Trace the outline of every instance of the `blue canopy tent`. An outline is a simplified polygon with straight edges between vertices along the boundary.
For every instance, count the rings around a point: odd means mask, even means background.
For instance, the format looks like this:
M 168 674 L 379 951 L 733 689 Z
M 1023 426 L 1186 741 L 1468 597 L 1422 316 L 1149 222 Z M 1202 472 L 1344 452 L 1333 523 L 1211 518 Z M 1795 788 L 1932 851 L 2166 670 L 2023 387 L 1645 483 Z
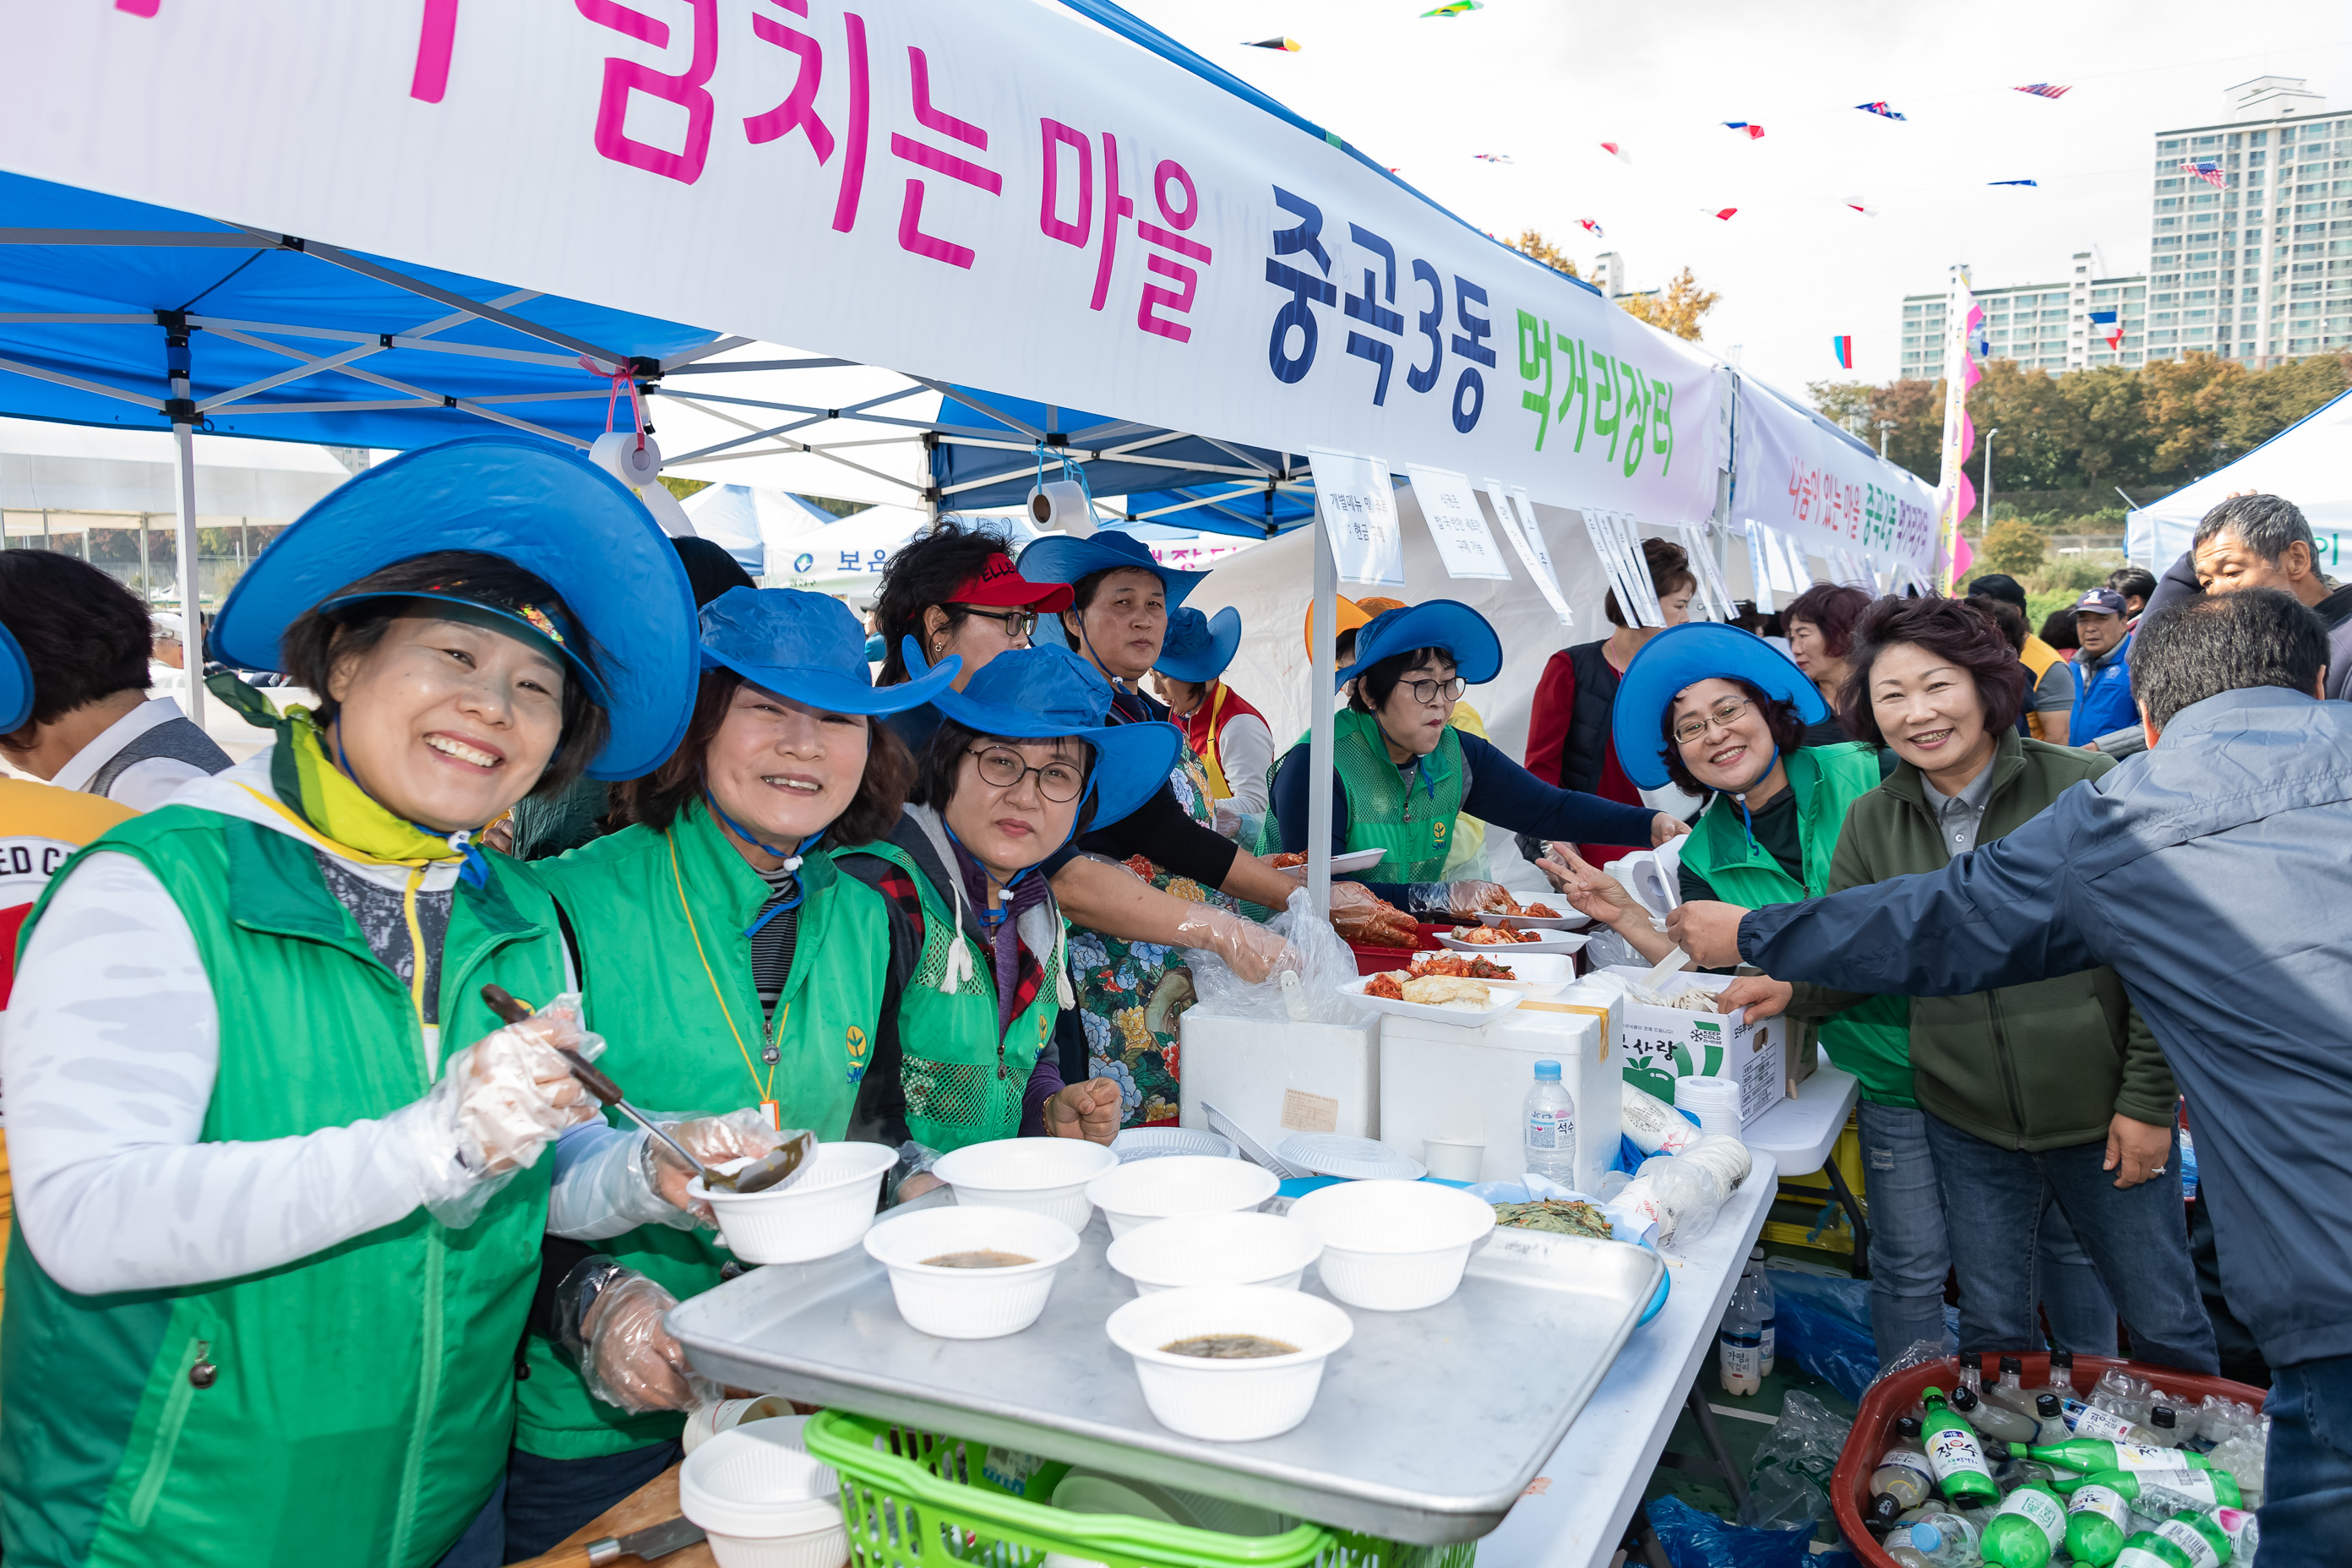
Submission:
M 196 606 L 193 432 L 409 449 L 503 425 L 583 447 L 611 427 L 637 428 L 628 385 L 647 389 L 666 372 L 742 342 L 710 331 L 341 250 L 331 246 L 19 176 L 0 174 L 0 416 L 173 433 L 177 455 L 179 591 L 184 607 Z M 190 716 L 201 721 L 200 688 L 190 686 Z

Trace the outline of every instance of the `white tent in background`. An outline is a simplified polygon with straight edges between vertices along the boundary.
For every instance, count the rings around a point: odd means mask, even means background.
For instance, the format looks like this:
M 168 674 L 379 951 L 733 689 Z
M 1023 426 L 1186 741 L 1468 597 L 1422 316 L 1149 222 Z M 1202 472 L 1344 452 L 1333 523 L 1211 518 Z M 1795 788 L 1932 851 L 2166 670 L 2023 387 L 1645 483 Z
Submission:
M 861 605 L 871 599 L 881 571 L 896 551 L 930 525 L 929 514 L 919 507 L 876 506 L 842 520 L 818 511 L 826 523 L 768 541 L 764 585 L 810 590 L 845 596 Z
M 774 568 L 777 543 L 842 521 L 840 518 L 796 495 L 762 486 L 727 484 L 710 486 L 686 499 L 681 507 L 698 535 L 720 544 L 754 577 Z
M 2352 472 L 2345 458 L 2352 447 L 2352 392 L 2330 402 L 2236 461 L 2127 516 L 2127 552 L 2131 560 L 2160 574 L 2188 550 L 2196 524 L 2208 510 L 2234 493 L 2274 493 L 2294 503 L 2308 520 L 2318 543 L 2321 571 L 2340 577 L 2352 552 Z

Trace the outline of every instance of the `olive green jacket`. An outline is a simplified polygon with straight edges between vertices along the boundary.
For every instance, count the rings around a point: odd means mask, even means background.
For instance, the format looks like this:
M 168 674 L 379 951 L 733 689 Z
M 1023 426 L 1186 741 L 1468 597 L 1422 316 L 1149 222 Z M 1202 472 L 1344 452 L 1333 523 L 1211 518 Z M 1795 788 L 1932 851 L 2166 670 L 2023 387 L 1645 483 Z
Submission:
M 2154 1126 L 2171 1125 L 2177 1089 L 2158 1047 L 2113 970 L 2102 967 L 2032 984 L 1960 996 L 1912 998 L 1908 1006 L 1915 1097 L 1922 1109 L 1966 1132 L 2005 1148 L 2039 1151 L 2104 1140 L 2116 1112 Z M 1832 862 L 1828 892 L 1944 868 L 1949 858 L 1916 769 L 1906 763 L 1852 805 Z M 1993 761 L 1994 779 L 1976 842 L 1980 847 L 2023 825 L 2070 786 L 2100 776 L 2116 764 L 2107 757 L 2021 738 L 2004 732 Z M 1864 996 L 1800 983 L 1789 1010 L 1797 1016 L 1822 1016 L 1862 1003 Z

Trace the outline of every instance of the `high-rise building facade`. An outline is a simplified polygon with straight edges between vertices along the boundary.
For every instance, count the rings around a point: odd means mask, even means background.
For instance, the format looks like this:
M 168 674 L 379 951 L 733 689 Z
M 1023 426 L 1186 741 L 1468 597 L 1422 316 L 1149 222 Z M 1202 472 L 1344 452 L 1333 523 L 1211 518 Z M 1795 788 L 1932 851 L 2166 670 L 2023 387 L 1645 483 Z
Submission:
M 1974 298 L 1986 315 L 1982 329 L 1985 356 L 2055 373 L 2105 364 L 2139 365 L 2147 356 L 2145 319 L 2147 278 L 2108 276 L 2096 247 L 2074 253 L 2064 281 L 1995 288 L 1974 287 Z M 1935 379 L 1942 374 L 1947 292 L 1905 296 L 1901 326 L 1899 375 L 1904 379 Z

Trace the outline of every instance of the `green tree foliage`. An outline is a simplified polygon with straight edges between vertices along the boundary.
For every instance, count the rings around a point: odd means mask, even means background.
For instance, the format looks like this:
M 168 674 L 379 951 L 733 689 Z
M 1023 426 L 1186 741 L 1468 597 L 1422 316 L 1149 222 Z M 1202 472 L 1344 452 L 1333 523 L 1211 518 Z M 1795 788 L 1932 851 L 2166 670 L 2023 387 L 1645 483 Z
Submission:
M 1984 569 L 2020 576 L 2040 566 L 2045 554 L 2045 538 L 2029 523 L 2016 518 L 1996 521 L 1982 542 L 1979 555 Z

